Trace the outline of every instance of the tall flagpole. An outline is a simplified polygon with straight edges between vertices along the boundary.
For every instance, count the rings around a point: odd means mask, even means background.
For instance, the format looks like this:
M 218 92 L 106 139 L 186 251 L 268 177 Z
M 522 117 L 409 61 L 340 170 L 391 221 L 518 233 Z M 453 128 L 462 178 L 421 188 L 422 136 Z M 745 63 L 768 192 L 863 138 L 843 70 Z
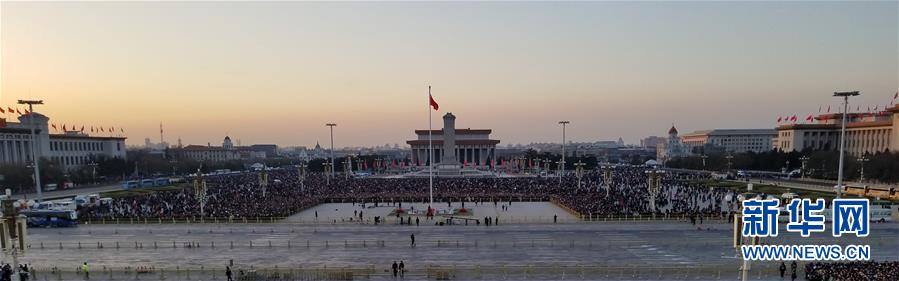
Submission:
M 428 212 L 431 212 L 431 208 L 433 205 L 433 176 L 434 154 L 432 146 L 432 117 L 430 99 L 431 101 L 431 87 L 429 84 L 429 98 L 428 102 L 429 122 L 428 138 L 429 144 L 429 201 Z

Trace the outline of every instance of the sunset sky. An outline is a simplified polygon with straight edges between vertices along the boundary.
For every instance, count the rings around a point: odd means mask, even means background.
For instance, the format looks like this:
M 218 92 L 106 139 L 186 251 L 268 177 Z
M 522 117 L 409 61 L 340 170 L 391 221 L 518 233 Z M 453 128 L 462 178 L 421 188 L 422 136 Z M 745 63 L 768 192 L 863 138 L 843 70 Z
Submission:
M 414 137 L 413 130 L 427 128 L 427 88 L 430 84 L 441 109 L 434 114 L 435 128 L 440 128 L 440 116 L 448 111 L 457 115 L 457 127 L 491 128 L 502 144 L 559 141 L 561 132 L 557 120 L 571 120 L 567 136 L 574 141 L 623 139 L 632 144 L 649 135 L 664 135 L 673 122 L 681 132 L 717 128 L 774 128 L 778 116 L 797 114 L 802 118 L 832 104 L 835 111 L 839 101 L 829 96 L 835 91 L 860 90 L 863 96 L 853 100 L 864 107 L 889 104 L 899 85 L 899 8 L 896 1 L 874 2 L 757 2 L 433 3 L 179 2 L 127 3 L 119 2 L 49 3 L 1 2 L 0 16 L 0 107 L 7 108 L 23 97 L 45 100 L 39 111 L 51 117 L 51 123 L 124 127 L 130 144 L 141 144 L 147 136 L 157 143 L 159 122 L 164 123 L 168 143 L 182 137 L 184 144 L 219 144 L 226 134 L 247 144 L 311 145 L 328 142 L 327 122 L 335 122 L 335 146 L 399 144 Z

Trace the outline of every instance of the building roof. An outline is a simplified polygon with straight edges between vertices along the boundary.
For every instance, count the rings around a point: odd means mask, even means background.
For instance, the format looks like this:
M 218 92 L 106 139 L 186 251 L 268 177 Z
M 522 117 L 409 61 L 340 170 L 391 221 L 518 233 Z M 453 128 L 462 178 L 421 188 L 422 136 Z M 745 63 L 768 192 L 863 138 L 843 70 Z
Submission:
M 709 136 L 717 136 L 740 135 L 776 135 L 776 129 L 714 129 L 712 130 L 703 130 L 697 131 L 683 135 L 682 137 Z
M 840 123 L 836 123 L 832 124 L 790 124 L 778 126 L 776 129 L 779 130 L 792 130 L 815 129 L 840 129 L 841 125 Z M 878 127 L 888 127 L 892 126 L 892 120 L 876 120 L 878 121 L 856 122 L 851 122 L 847 123 L 846 128 L 855 128 Z
M 51 134 L 50 133 L 49 138 L 54 139 L 80 139 L 103 140 L 123 140 L 128 139 L 125 137 L 115 137 L 111 136 L 107 137 L 101 136 L 79 135 L 67 134 Z
M 501 142 L 498 140 L 491 140 L 456 140 L 455 143 L 457 145 L 495 145 Z M 428 145 L 429 141 L 427 140 L 410 140 L 405 143 L 412 145 Z M 432 146 L 444 145 L 442 140 L 432 140 Z
M 458 135 L 484 134 L 489 134 L 493 131 L 490 129 L 473 129 L 467 128 L 469 129 L 455 129 L 455 134 Z M 428 130 L 415 130 L 415 134 L 420 135 L 426 135 L 428 134 Z M 437 135 L 439 135 L 443 134 L 443 130 L 431 130 L 432 134 Z
M 30 134 L 31 132 L 29 128 L 15 127 L 16 128 L 10 127 L 0 127 L 0 133 L 4 133 L 25 134 Z M 35 132 L 38 133 L 40 132 L 40 129 L 36 129 Z
M 233 151 L 237 152 L 246 151 L 251 151 L 253 148 L 246 146 L 234 146 L 231 148 L 225 148 L 221 146 L 213 146 L 193 145 L 189 145 L 182 148 L 182 150 L 197 151 Z
M 671 125 L 673 126 L 669 129 L 668 133 L 669 135 L 672 134 L 677 134 L 678 132 L 674 125 Z

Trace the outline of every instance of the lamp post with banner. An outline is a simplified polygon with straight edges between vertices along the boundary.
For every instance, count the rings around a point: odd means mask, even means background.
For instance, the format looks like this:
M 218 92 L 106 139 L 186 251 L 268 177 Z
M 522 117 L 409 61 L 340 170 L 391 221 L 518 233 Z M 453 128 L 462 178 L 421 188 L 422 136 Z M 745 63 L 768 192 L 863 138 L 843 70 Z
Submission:
M 6 198 L 2 200 L 2 209 L 3 215 L 0 224 L 0 244 L 4 253 L 10 256 L 13 262 L 13 272 L 12 277 L 17 278 L 19 274 L 18 258 L 25 253 L 27 236 L 27 228 L 26 217 L 18 212 L 19 207 L 17 202 L 11 198 L 11 190 L 6 188 Z
M 606 195 L 608 198 L 611 187 L 613 184 L 613 176 L 612 171 L 614 167 L 615 166 L 609 165 L 602 165 L 601 168 L 603 171 L 603 176 L 604 186 L 606 190 Z
M 579 191 L 582 186 L 582 178 L 584 174 L 584 166 L 587 165 L 579 160 L 578 162 L 574 164 L 575 166 L 576 175 L 578 180 L 578 184 L 577 187 Z
M 260 171 L 259 176 L 259 187 L 261 188 L 262 192 L 262 196 L 265 197 L 267 192 L 268 182 L 269 177 L 267 169 L 267 166 L 263 166 L 263 169 Z
M 301 192 L 305 192 L 305 188 L 306 170 L 307 166 L 305 162 L 301 162 L 297 167 L 298 171 L 298 175 L 301 188 Z
M 652 169 L 645 172 L 648 176 L 648 189 L 650 196 L 650 206 L 652 210 L 653 214 L 655 214 L 657 210 L 656 209 L 656 199 L 659 192 L 661 188 L 661 179 L 663 174 L 665 173 L 664 170 L 656 169 Z
M 204 175 L 198 167 L 197 171 L 196 176 L 194 180 L 194 188 L 195 196 L 197 199 L 199 204 L 201 217 L 205 217 L 205 206 L 207 202 L 207 184 Z

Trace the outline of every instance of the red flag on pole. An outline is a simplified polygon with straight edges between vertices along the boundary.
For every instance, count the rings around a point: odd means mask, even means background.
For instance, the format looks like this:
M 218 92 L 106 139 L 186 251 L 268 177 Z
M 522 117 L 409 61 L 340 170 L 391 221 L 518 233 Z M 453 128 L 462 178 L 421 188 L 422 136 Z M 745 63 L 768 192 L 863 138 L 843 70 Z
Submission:
M 57 126 L 54 124 L 52 124 L 51 127 L 55 130 L 57 130 Z
M 67 131 L 67 128 L 65 124 L 63 124 L 62 128 L 63 132 Z
M 827 113 L 830 113 L 831 109 L 831 106 L 829 105 L 828 104 Z
M 806 118 L 806 121 L 810 121 L 809 122 L 813 121 L 813 117 L 814 116 L 810 115 Z
M 13 108 L 9 107 L 7 107 L 7 111 L 10 113 L 13 113 L 14 112 Z
M 780 123 L 781 123 L 783 118 L 782 117 L 778 117 L 777 122 Z
M 436 111 L 439 110 L 439 106 L 437 102 L 433 99 L 432 95 L 429 93 L 429 103 L 432 108 Z M 429 91 L 430 93 L 430 85 L 429 87 Z
M 0 108 L 0 113 L 4 113 L 5 115 L 6 111 L 1 107 Z

